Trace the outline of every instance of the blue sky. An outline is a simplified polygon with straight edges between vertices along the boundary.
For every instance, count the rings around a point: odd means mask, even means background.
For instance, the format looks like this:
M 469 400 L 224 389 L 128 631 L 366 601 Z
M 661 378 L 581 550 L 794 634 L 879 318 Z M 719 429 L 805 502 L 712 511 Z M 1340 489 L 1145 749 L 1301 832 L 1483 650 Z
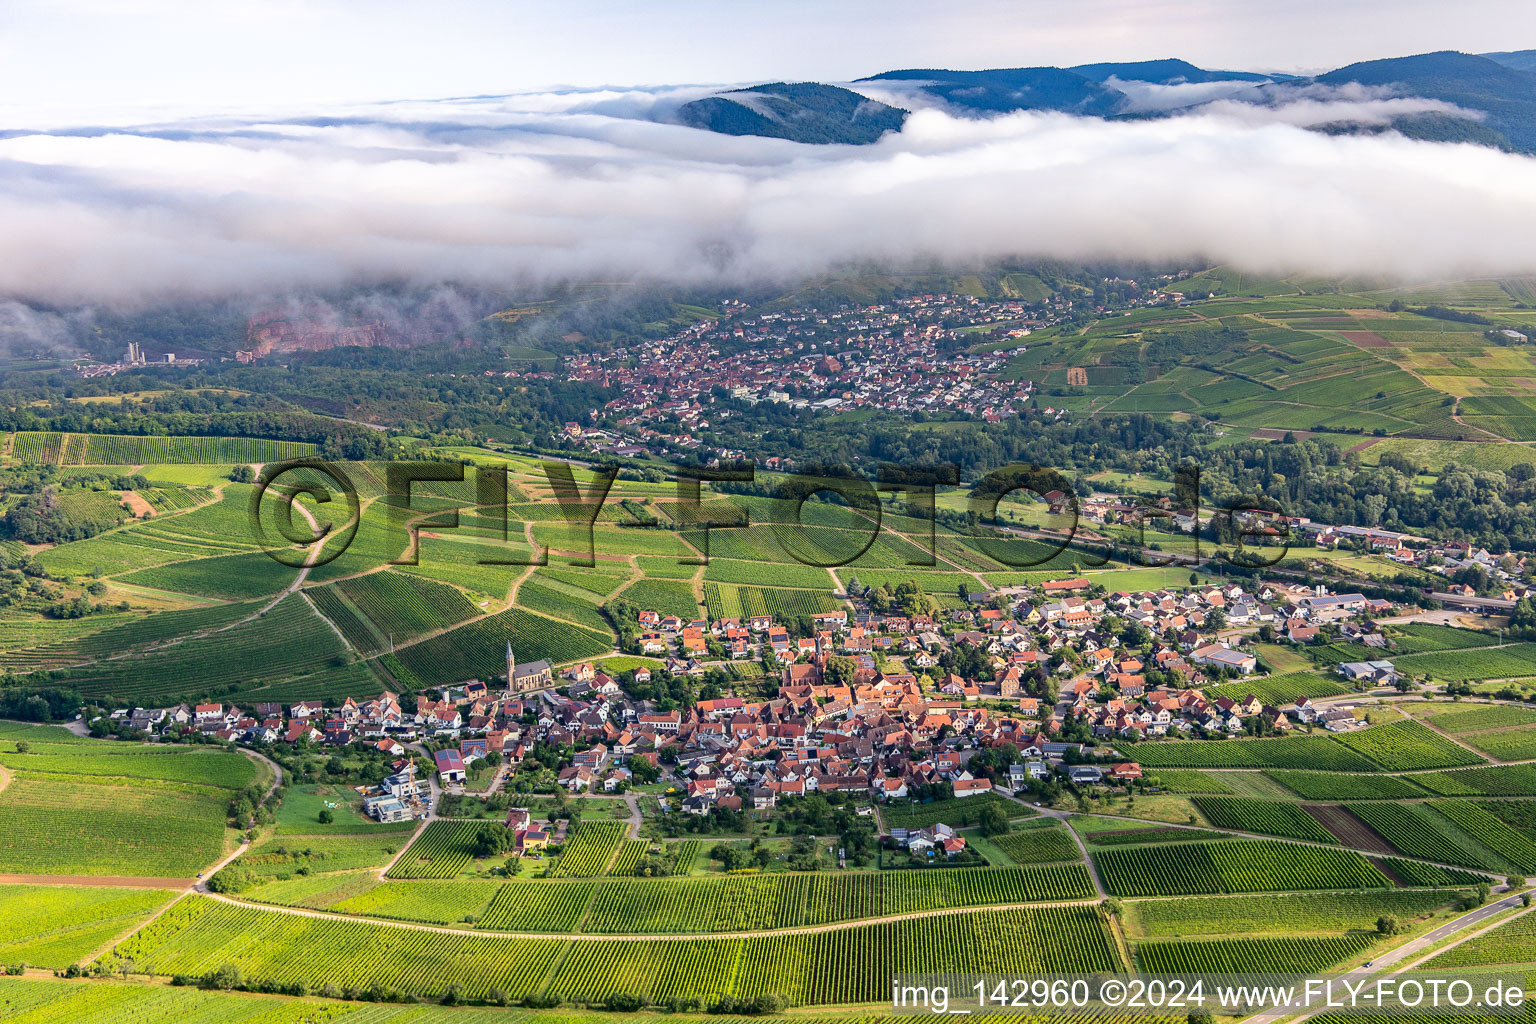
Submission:
M 712 0 L 542 0 L 441 0 L 428 4 L 398 0 L 296 0 L 225 4 L 196 0 L 6 0 L 0 23 L 0 113 L 66 110 L 84 117 L 125 106 L 244 107 L 495 93 L 560 85 L 716 83 L 788 78 L 834 80 L 911 66 L 997 67 L 1179 56 L 1209 66 L 1301 71 L 1329 67 L 1355 60 L 1446 48 L 1474 51 L 1536 46 L 1536 4 L 1502 0 L 1275 0 L 980 0 L 920 3 L 909 0 L 786 0 L 771 3 Z

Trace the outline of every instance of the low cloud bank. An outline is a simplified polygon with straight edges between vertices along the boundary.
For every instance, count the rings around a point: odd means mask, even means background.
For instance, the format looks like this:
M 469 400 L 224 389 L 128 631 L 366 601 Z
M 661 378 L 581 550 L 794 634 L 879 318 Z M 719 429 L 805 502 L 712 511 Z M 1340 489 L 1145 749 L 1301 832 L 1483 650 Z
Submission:
M 33 303 L 133 303 L 384 282 L 526 283 L 564 279 L 791 280 L 843 261 L 973 260 L 1004 256 L 1158 259 L 1200 255 L 1257 271 L 1428 278 L 1536 271 L 1536 159 L 1476 147 L 1413 142 L 1392 134 L 1337 136 L 1308 131 L 1306 126 L 1342 122 L 1382 125 L 1405 113 L 1449 110 L 1442 104 L 1375 93 L 1301 93 L 1259 106 L 1203 86 L 1202 105 L 1170 118 L 1116 121 L 1021 113 L 983 121 L 918 109 L 901 132 L 865 147 L 815 146 L 712 134 L 664 122 L 679 103 L 711 91 L 703 86 L 654 91 L 619 89 L 381 104 L 304 117 L 189 118 L 125 127 L 12 130 L 0 138 L 0 296 Z M 1146 89 L 1146 106 L 1177 105 L 1174 94 Z

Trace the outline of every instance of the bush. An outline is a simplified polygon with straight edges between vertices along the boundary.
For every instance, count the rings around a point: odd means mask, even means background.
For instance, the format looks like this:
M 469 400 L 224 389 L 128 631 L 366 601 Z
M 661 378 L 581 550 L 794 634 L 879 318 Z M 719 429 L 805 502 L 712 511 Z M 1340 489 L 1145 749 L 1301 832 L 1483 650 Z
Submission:
M 215 970 L 204 974 L 199 980 L 199 987 L 204 989 L 230 991 L 241 987 L 243 978 L 239 969 L 235 964 L 226 964 Z
M 636 1012 L 642 1008 L 644 1003 L 641 997 L 632 993 L 614 993 L 609 995 L 603 1004 L 603 1009 L 614 1012 Z

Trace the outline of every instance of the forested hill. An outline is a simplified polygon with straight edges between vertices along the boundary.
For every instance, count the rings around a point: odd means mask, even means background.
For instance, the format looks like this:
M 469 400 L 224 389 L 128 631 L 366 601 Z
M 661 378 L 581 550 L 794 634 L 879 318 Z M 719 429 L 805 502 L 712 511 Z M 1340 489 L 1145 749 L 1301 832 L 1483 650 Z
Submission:
M 787 83 L 779 82 L 725 93 L 686 103 L 678 112 L 683 123 L 723 134 L 762 136 L 809 143 L 872 143 L 888 132 L 900 130 L 908 112 L 865 97 L 851 90 L 814 83 Z
M 1284 102 L 1306 89 L 1362 85 L 1385 95 L 1436 100 L 1448 105 L 1446 110 L 1412 114 L 1395 119 L 1390 127 L 1416 139 L 1469 142 L 1520 152 L 1536 152 L 1536 50 L 1478 55 L 1448 51 L 1356 63 L 1311 77 L 1249 71 L 1208 70 L 1176 58 L 1123 63 L 1097 63 L 1074 66 L 963 70 L 937 68 L 890 70 L 856 80 L 850 88 L 814 83 L 774 83 L 721 93 L 686 103 L 677 114 L 684 124 L 726 134 L 767 136 L 805 143 L 865 144 L 902 127 L 908 112 L 897 102 L 914 108 L 935 106 L 963 116 L 990 117 L 1020 111 L 1046 111 L 1105 118 L 1166 116 L 1217 96 L 1208 89 L 1188 91 L 1182 102 L 1170 90 L 1185 86 L 1232 86 L 1219 92 L 1222 98 L 1268 104 Z M 1329 132 L 1383 130 L 1381 125 L 1340 123 L 1323 126 Z M 1148 101 L 1148 89 L 1156 90 L 1156 102 Z

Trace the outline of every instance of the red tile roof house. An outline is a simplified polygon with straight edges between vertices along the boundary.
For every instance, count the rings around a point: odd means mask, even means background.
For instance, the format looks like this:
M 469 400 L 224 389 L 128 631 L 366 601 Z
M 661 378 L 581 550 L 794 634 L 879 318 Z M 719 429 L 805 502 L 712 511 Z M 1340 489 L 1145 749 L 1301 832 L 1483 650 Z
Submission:
M 990 792 L 993 788 L 991 780 L 982 778 L 983 779 L 957 779 L 952 783 L 954 798 L 961 798 Z

